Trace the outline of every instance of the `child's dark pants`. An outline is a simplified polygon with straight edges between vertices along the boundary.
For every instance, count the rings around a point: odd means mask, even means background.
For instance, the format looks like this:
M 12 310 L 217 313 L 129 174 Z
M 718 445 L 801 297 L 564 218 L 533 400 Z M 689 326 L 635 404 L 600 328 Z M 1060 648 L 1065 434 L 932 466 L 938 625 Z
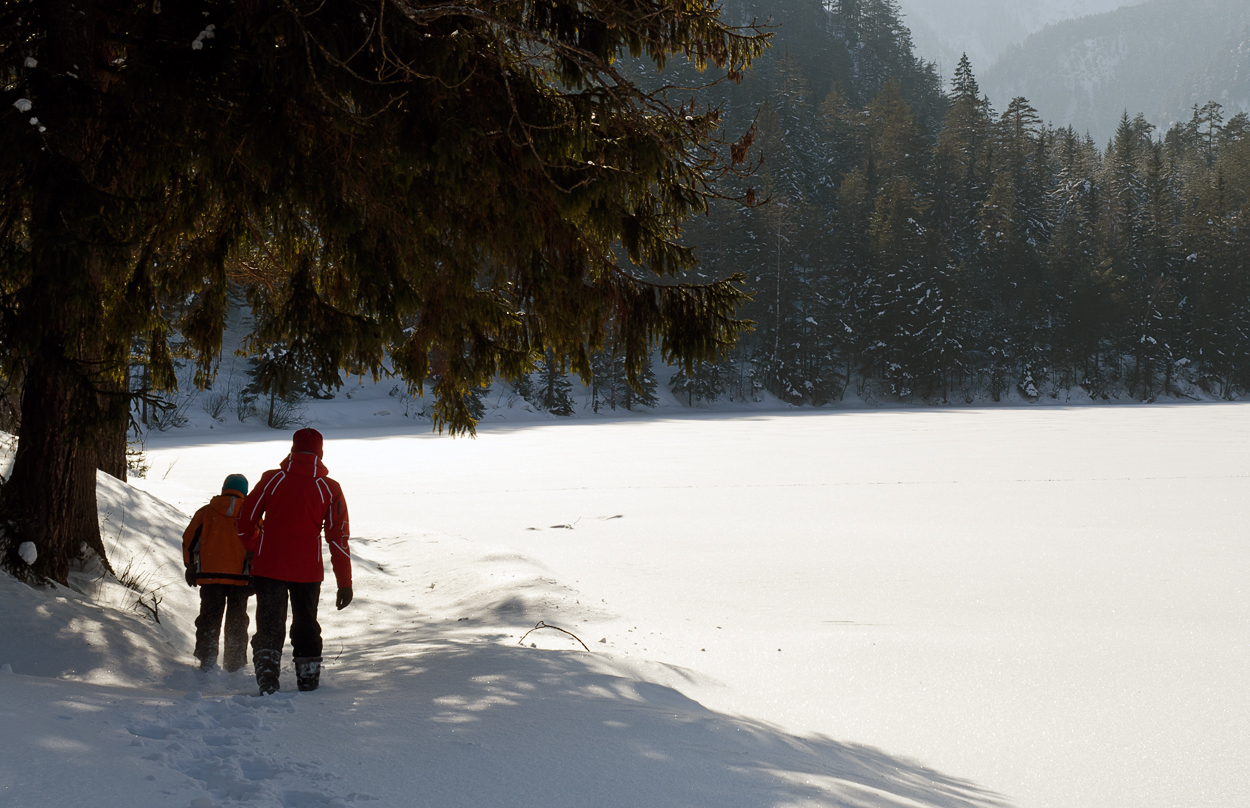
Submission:
M 225 623 L 223 668 L 228 671 L 237 671 L 246 664 L 249 620 L 247 609 L 247 601 L 252 592 L 252 587 L 229 584 L 203 584 L 199 586 L 201 604 L 200 613 L 196 620 L 196 646 L 193 655 L 200 661 L 201 667 L 209 668 L 216 663 L 224 613 Z

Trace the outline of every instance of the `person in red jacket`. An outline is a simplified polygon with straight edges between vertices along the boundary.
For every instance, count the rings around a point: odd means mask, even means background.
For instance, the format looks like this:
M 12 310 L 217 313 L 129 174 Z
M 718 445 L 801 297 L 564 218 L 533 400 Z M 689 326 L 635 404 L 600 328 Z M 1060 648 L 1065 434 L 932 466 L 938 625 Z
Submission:
M 279 674 L 289 600 L 292 617 L 290 633 L 298 689 L 304 692 L 318 688 L 322 657 L 322 636 L 316 613 L 324 572 L 321 546 L 323 529 L 337 585 L 336 607 L 341 610 L 352 601 L 348 510 L 339 484 L 328 477 L 328 471 L 322 462 L 323 438 L 315 429 L 305 428 L 294 433 L 291 452 L 278 469 L 267 471 L 241 506 L 236 525 L 239 538 L 252 554 L 251 577 L 257 598 L 256 631 L 252 641 L 253 663 L 261 696 L 279 690 Z

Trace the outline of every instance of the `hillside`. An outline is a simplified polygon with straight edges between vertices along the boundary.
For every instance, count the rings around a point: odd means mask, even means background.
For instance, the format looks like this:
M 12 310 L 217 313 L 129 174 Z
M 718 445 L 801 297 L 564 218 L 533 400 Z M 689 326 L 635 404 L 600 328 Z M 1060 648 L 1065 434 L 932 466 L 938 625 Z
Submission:
M 1088 130 L 1099 144 L 1107 142 L 1124 112 L 1141 112 L 1160 129 L 1190 118 L 1192 107 L 1214 99 L 1224 105 L 1227 116 L 1250 108 L 1250 49 L 1246 32 L 1250 22 L 1250 3 L 1245 0 L 1152 0 L 1141 5 L 1064 22 L 1046 28 L 1005 53 L 983 76 L 982 87 L 999 110 L 1015 97 L 1027 97 L 1046 120 L 1060 126 L 1073 125 L 1079 132 Z
M 905 21 L 912 32 L 918 54 L 925 59 L 938 62 L 946 76 L 951 75 L 962 53 L 967 53 L 974 66 L 983 69 L 993 63 L 1005 50 L 1045 27 L 1068 19 L 1105 12 L 1137 3 L 1142 0 L 901 0 Z
M 1193 105 L 1214 101 L 1224 106 L 1226 118 L 1241 111 L 1250 111 L 1250 14 L 1244 26 L 1220 46 L 1213 49 L 1202 66 L 1193 72 L 1174 92 L 1172 97 L 1166 100 L 1161 121 L 1176 121 L 1189 119 Z

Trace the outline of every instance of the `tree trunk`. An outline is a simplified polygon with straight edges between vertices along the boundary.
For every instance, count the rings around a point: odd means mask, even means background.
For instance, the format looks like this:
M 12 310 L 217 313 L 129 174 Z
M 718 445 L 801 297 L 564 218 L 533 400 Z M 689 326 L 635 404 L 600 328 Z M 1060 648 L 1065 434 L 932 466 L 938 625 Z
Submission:
M 122 481 L 127 481 L 127 455 L 129 423 L 129 370 L 128 365 L 117 380 L 110 378 L 104 382 L 105 392 L 102 396 L 101 406 L 105 414 L 104 421 L 101 425 L 97 449 L 98 469 Z
M 96 551 L 105 565 L 109 565 L 99 531 L 96 498 L 96 475 L 103 438 L 126 410 L 127 397 L 118 394 L 104 355 L 103 316 L 99 293 L 102 281 L 102 261 L 89 251 L 53 249 L 43 254 L 52 260 L 36 263 L 34 299 L 58 302 L 35 307 L 45 314 L 41 343 L 27 368 L 23 389 L 18 446 L 11 475 L 3 490 L 3 512 L 19 541 L 33 541 L 39 554 L 33 572 L 65 584 L 71 563 L 80 557 L 83 544 Z M 124 431 L 121 458 L 124 473 Z
M 0 377 L 0 430 L 14 434 L 17 432 L 20 424 L 21 388 L 20 378 L 16 380 Z
M 96 502 L 96 475 L 102 436 L 117 420 L 117 413 L 127 411 L 124 395 L 119 395 L 116 356 L 105 336 L 105 277 L 108 246 L 117 243 L 106 214 L 116 202 L 102 200 L 112 181 L 97 171 L 109 140 L 105 128 L 98 125 L 109 79 L 107 70 L 100 70 L 110 55 L 100 40 L 102 11 L 96 4 L 70 0 L 49 0 L 41 10 L 50 33 L 40 49 L 40 70 L 33 75 L 33 90 L 48 113 L 48 127 L 56 133 L 40 156 L 40 183 L 32 192 L 29 226 L 31 282 L 22 294 L 16 327 L 24 336 L 24 372 L 18 447 L 11 475 L 1 493 L 8 564 L 21 568 L 14 551 L 19 542 L 31 541 L 39 552 L 32 571 L 63 584 L 84 543 L 97 551 L 107 564 L 99 531 Z M 116 467 L 116 437 L 113 433 L 106 463 Z M 121 467 L 125 463 L 123 431 Z
M 99 530 L 96 501 L 96 474 L 102 437 L 119 412 L 126 411 L 125 396 L 117 391 L 113 353 L 106 350 L 105 321 L 105 258 L 98 244 L 107 242 L 107 234 L 78 223 L 89 220 L 97 199 L 77 168 L 62 157 L 49 157 L 45 181 L 34 196 L 30 220 L 31 282 L 23 298 L 24 311 L 17 325 L 28 338 L 17 449 L 12 473 L 3 490 L 3 512 L 11 545 L 30 540 L 38 552 L 34 573 L 65 584 L 71 564 L 79 558 L 84 544 L 94 550 L 108 564 Z M 71 55 L 52 51 L 51 63 L 68 61 Z M 74 142 L 83 151 L 91 136 L 84 134 Z M 58 9 L 67 18 L 74 17 L 72 3 Z M 125 463 L 123 432 L 120 464 Z
M 81 425 L 82 402 L 76 400 L 80 390 L 78 382 L 61 362 L 36 361 L 28 373 L 22 399 L 22 421 L 12 474 L 4 489 L 4 512 L 20 541 L 33 541 L 39 554 L 32 571 L 65 584 L 71 563 L 80 556 L 83 543 L 107 560 L 98 526 L 96 499 L 96 475 L 97 457 L 92 440 L 83 440 L 77 433 Z
M 96 248 L 83 243 L 65 224 L 74 220 L 74 206 L 80 197 L 73 182 L 58 182 L 62 177 L 49 177 L 48 190 L 32 216 L 32 282 L 27 299 L 32 315 L 20 326 L 37 335 L 26 368 L 21 405 L 21 421 L 13 471 L 3 490 L 3 513 L 9 525 L 10 545 L 24 541 L 34 542 L 38 555 L 33 572 L 65 584 L 71 564 L 80 557 L 83 544 L 96 551 L 107 566 L 107 559 L 99 531 L 96 501 L 96 475 L 101 437 L 126 399 L 115 392 L 105 348 L 103 298 L 104 263 Z

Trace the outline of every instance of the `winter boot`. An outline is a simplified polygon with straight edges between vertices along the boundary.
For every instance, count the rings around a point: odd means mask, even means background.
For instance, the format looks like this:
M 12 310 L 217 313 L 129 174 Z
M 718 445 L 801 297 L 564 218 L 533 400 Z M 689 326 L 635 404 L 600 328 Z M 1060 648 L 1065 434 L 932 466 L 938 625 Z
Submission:
M 318 657 L 294 658 L 294 664 L 298 689 L 302 691 L 313 691 L 318 689 L 322 658 Z
M 202 643 L 198 643 L 193 653 L 198 662 L 199 669 L 203 671 L 209 671 L 217 664 L 218 648 L 217 644 Z
M 241 669 L 247 664 L 247 647 L 246 636 L 241 643 L 237 641 L 232 637 L 228 636 L 224 645 L 224 652 L 223 667 L 226 672 L 232 673 Z
M 253 664 L 260 695 L 271 695 L 279 690 L 279 679 L 281 652 L 273 650 L 253 650 Z

